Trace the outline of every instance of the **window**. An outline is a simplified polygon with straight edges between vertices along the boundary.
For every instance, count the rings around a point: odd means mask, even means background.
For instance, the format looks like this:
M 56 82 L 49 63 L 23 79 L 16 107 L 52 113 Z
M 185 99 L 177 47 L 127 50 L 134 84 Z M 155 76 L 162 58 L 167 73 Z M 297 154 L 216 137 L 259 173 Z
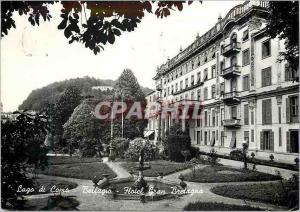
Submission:
M 254 142 L 254 130 L 252 128 L 251 133 L 251 142 Z
M 204 145 L 207 145 L 207 131 L 205 131 L 204 134 Z
M 267 100 L 262 100 L 262 124 L 272 124 L 272 104 L 271 99 L 265 99 Z
M 171 88 L 171 94 L 175 93 L 174 92 L 174 85 L 172 85 Z
M 207 100 L 208 98 L 208 88 L 206 88 L 208 87 L 204 88 L 204 100 Z
M 218 134 L 218 130 L 216 130 L 216 140 L 218 140 L 219 135 Z
M 243 51 L 243 58 L 242 62 L 243 66 L 249 65 L 250 63 L 250 53 L 249 49 L 247 49 Z
M 298 101 L 298 96 L 291 96 L 286 99 L 286 111 L 287 123 L 297 123 L 299 121 L 298 118 L 299 108 Z
M 186 78 L 185 81 L 185 88 L 188 88 L 188 78 Z
M 236 106 L 232 106 L 231 109 L 231 118 L 233 119 L 237 119 L 237 107 Z
M 299 73 L 298 75 L 297 70 L 290 68 L 289 64 L 285 64 L 285 81 L 299 81 Z
M 245 75 L 244 77 L 243 75 L 243 91 L 247 91 L 250 90 L 249 77 L 249 75 Z
M 245 106 L 244 104 L 244 123 L 245 125 L 249 125 L 249 107 L 247 103 Z
M 200 88 L 197 92 L 197 100 L 200 100 L 201 95 L 201 91 Z
M 251 111 L 251 125 L 254 125 L 254 113 L 255 112 Z
M 178 83 L 176 83 L 175 86 L 175 92 L 179 91 L 178 90 Z
M 212 126 L 215 126 L 216 118 L 215 114 L 215 110 L 212 110 Z
M 216 77 L 216 65 L 214 65 L 211 67 L 212 77 L 212 78 Z
M 194 85 L 194 75 L 192 75 L 191 78 L 191 85 Z
M 197 131 L 197 144 L 200 144 L 200 131 Z
M 223 81 L 220 85 L 220 91 L 221 95 L 225 93 L 225 84 Z
M 246 29 L 243 33 L 242 41 L 244 42 L 248 40 L 249 38 L 249 31 L 247 30 Z
M 236 146 L 236 131 L 232 131 L 232 135 L 231 140 L 229 147 L 231 148 L 235 148 Z
M 244 141 L 246 141 L 249 145 L 249 139 L 250 141 L 249 136 L 249 131 L 244 131 Z
M 282 136 L 281 127 L 279 127 L 279 146 L 282 146 Z
M 180 90 L 184 89 L 183 88 L 183 81 L 180 81 Z
M 215 98 L 215 92 L 216 94 L 215 89 L 215 85 L 212 85 L 211 90 L 211 94 L 212 98 Z
M 205 118 L 204 116 L 204 123 L 206 127 L 207 125 L 207 123 L 208 115 L 206 110 L 204 114 Z
M 198 84 L 201 80 L 201 76 L 200 72 L 197 72 L 197 82 Z
M 224 147 L 224 142 L 225 138 L 224 131 L 221 131 L 221 146 Z
M 215 131 L 212 131 L 212 136 L 210 141 L 210 143 L 211 141 L 210 146 L 214 146 L 215 144 Z
M 272 84 L 271 79 L 271 67 L 270 67 L 263 69 L 261 72 L 261 77 L 262 87 L 268 86 Z
M 208 68 L 204 69 L 204 73 L 203 80 L 204 81 L 208 79 L 208 69 L 206 69 Z
M 260 137 L 260 149 L 263 150 L 267 150 L 274 151 L 274 133 L 270 130 L 263 130 L 262 132 L 261 130 Z
M 262 59 L 263 59 L 270 56 L 271 54 L 271 41 L 270 39 L 268 40 L 263 42 L 262 45 Z

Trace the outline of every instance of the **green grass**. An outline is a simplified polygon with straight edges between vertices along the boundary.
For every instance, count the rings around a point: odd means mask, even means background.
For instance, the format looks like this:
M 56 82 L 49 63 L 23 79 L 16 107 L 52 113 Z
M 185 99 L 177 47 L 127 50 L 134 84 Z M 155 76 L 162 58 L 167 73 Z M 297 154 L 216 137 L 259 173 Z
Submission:
M 261 211 L 263 210 L 257 207 L 253 207 L 245 205 L 234 205 L 221 203 L 213 202 L 193 202 L 195 203 L 190 203 L 185 206 L 183 210 L 194 211 Z
M 208 166 L 201 169 L 199 169 L 195 171 L 195 175 L 191 172 L 187 174 L 184 175 L 186 181 L 197 182 L 207 183 L 226 182 L 233 182 L 254 181 L 262 181 L 275 180 L 279 179 L 278 176 L 268 174 L 255 171 L 239 169 L 232 168 L 224 166 Z M 227 171 L 236 172 L 231 174 L 225 173 L 219 173 L 219 171 Z
M 70 157 L 68 156 L 50 156 L 52 157 L 48 157 L 48 161 L 49 165 L 54 165 L 67 164 L 80 163 L 84 163 L 99 162 L 100 160 L 100 158 L 82 158 L 75 156 Z
M 21 204 L 18 208 L 14 208 L 15 211 L 15 209 L 22 210 L 39 211 L 43 210 L 44 211 L 48 210 L 57 211 L 64 211 L 71 210 L 73 211 L 78 210 L 77 207 L 80 203 L 75 199 L 71 197 L 59 196 L 51 196 L 47 198 L 40 198 L 25 200 L 23 200 Z
M 287 197 L 285 192 L 282 186 L 281 182 L 274 182 L 270 183 L 264 183 L 260 184 L 260 183 L 248 185 L 230 185 L 218 186 L 211 189 L 212 192 L 219 195 L 233 198 L 238 199 L 242 199 L 262 202 L 267 203 L 282 205 L 287 205 L 288 203 Z M 289 189 L 289 187 L 285 182 L 285 189 Z
M 91 179 L 95 176 L 100 177 L 102 177 L 102 174 L 109 174 L 109 178 L 113 178 L 117 176 L 106 164 L 98 162 L 94 162 L 92 163 L 75 163 L 71 164 L 53 165 L 49 166 L 48 168 L 43 171 L 39 170 L 38 173 L 49 175 L 65 177 L 83 179 Z
M 163 173 L 164 176 L 168 174 L 174 173 L 181 170 L 186 169 L 191 167 L 190 165 L 183 163 L 179 163 L 170 161 L 160 160 L 156 160 L 158 161 L 153 161 L 149 162 L 151 168 L 145 171 L 144 170 L 144 175 L 148 177 L 158 177 L 160 172 Z M 125 169 L 129 171 L 133 169 L 131 168 L 139 165 L 139 163 L 137 162 L 122 162 L 121 164 Z M 138 170 L 134 170 L 134 174 L 138 174 Z

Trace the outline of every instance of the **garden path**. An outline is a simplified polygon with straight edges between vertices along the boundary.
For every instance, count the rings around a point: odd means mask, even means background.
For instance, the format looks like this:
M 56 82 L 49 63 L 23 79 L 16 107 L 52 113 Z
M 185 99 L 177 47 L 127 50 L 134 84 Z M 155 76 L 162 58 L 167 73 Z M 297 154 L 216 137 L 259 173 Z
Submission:
M 204 202 L 221 202 L 229 204 L 258 206 L 258 207 L 270 210 L 286 210 L 286 208 L 269 204 L 242 200 L 225 197 L 215 194 L 210 191 L 211 188 L 218 185 L 229 184 L 227 183 L 199 183 L 187 182 L 187 186 L 191 189 L 201 190 L 204 192 L 200 193 L 189 194 L 179 197 L 158 201 L 151 201 L 144 204 L 134 200 L 108 200 L 106 197 L 99 193 L 88 193 L 84 192 L 84 188 L 93 189 L 93 184 L 91 180 L 85 180 L 53 176 L 39 175 L 39 177 L 51 179 L 70 181 L 78 184 L 78 186 L 64 195 L 74 195 L 80 203 L 78 207 L 79 210 L 87 210 L 91 211 L 98 210 L 112 210 L 116 211 L 121 210 L 135 210 L 139 211 L 146 210 L 161 210 L 181 211 L 185 205 L 191 202 L 201 201 Z M 182 173 L 183 174 L 190 171 L 189 169 L 168 175 L 163 178 L 163 181 L 178 184 L 179 182 L 178 176 Z M 126 175 L 131 175 L 117 163 L 109 162 L 104 162 L 111 164 L 109 165 L 114 170 L 118 170 L 116 173 L 119 178 Z M 52 194 L 44 194 L 40 195 L 25 196 L 27 199 L 47 197 Z M 242 182 L 233 184 L 241 184 L 250 183 L 252 182 Z M 265 181 L 260 183 L 266 183 Z

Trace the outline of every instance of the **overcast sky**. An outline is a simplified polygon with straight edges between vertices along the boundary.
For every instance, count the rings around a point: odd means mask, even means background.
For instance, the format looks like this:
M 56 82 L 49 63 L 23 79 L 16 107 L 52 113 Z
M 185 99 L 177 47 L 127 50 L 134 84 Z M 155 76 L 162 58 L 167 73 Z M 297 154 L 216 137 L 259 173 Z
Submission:
M 169 17 L 162 19 L 157 19 L 155 15 L 147 13 L 134 32 L 125 33 L 118 37 L 113 45 L 107 44 L 102 52 L 95 56 L 91 50 L 85 48 L 82 44 L 74 43 L 70 45 L 64 36 L 62 31 L 57 30 L 57 26 L 61 20 L 59 16 L 61 5 L 57 4 L 49 7 L 53 18 L 50 22 L 42 22 L 39 27 L 32 27 L 25 16 L 13 15 L 16 22 L 17 29 L 11 29 L 8 35 L 1 39 L 1 98 L 4 111 L 12 111 L 17 109 L 18 107 L 27 97 L 33 89 L 40 88 L 53 82 L 73 78 L 87 76 L 103 79 L 117 79 L 123 69 L 130 68 L 135 74 L 140 84 L 154 89 L 154 83 L 152 77 L 155 75 L 156 67 L 177 54 L 181 46 L 184 48 L 194 41 L 198 32 L 200 36 L 214 25 L 220 13 L 222 17 L 234 6 L 241 3 L 241 1 L 205 1 L 201 4 L 196 2 L 189 6 L 185 5 L 182 12 L 172 11 Z

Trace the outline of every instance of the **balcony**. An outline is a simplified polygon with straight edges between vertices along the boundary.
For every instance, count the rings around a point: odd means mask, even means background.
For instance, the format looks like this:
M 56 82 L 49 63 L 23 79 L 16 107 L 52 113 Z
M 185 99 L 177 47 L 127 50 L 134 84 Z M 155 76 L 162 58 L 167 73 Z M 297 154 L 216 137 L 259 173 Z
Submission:
M 221 73 L 222 77 L 225 79 L 230 79 L 234 77 L 239 76 L 241 73 L 240 68 L 241 67 L 237 65 L 233 65 L 227 68 L 222 70 Z
M 233 128 L 237 128 L 241 127 L 240 119 L 232 118 L 230 119 L 225 119 L 221 122 L 223 122 L 223 126 L 226 127 Z
M 221 52 L 223 56 L 228 57 L 239 52 L 240 52 L 241 48 L 241 46 L 240 42 L 233 42 L 235 43 L 231 43 L 225 46 L 221 49 Z
M 231 91 L 233 92 L 224 93 L 222 97 L 222 99 L 224 102 L 225 103 L 230 105 L 231 104 L 235 104 L 240 102 L 239 92 L 235 91 Z
M 163 90 L 162 89 L 162 84 L 157 84 L 156 86 L 156 90 L 159 91 Z

